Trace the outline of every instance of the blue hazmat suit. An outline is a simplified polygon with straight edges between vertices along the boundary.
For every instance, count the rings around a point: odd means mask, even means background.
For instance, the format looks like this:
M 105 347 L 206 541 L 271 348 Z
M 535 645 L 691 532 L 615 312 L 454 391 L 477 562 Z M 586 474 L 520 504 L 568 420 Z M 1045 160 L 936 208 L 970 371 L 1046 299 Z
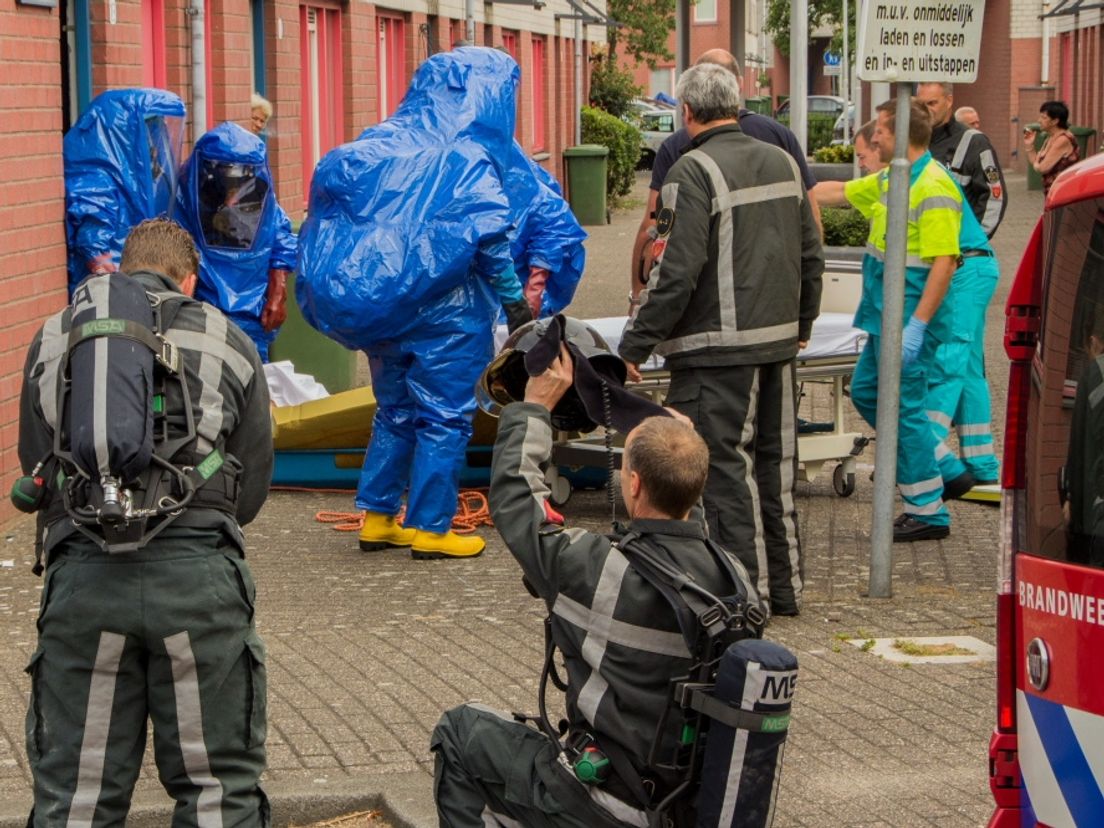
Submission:
M 504 186 L 509 203 L 511 221 L 514 226 L 510 241 L 510 249 L 515 271 L 536 316 L 547 317 L 562 312 L 571 302 L 585 266 L 585 249 L 582 243 L 587 237 L 564 198 L 559 184 L 553 176 L 529 158 L 516 140 L 512 140 L 509 154 L 503 167 Z M 532 267 L 547 271 L 547 281 L 529 288 Z M 357 140 L 362 140 L 378 127 L 370 127 Z
M 68 286 L 71 297 L 75 287 L 91 273 L 117 271 L 126 236 L 134 225 L 170 211 L 176 183 L 185 106 L 176 94 L 157 89 L 121 89 L 107 91 L 97 96 L 64 137 L 63 148 L 66 197 L 66 234 L 68 249 Z
M 192 234 L 200 254 L 200 269 L 196 297 L 219 308 L 238 324 L 254 343 L 263 361 L 268 362 L 268 348 L 277 335 L 278 325 L 267 329 L 261 318 L 267 301 L 276 301 L 283 288 L 283 276 L 270 278 L 270 271 L 293 272 L 296 262 L 297 240 L 291 229 L 291 222 L 276 199 L 264 140 L 234 123 L 224 122 L 202 136 L 182 169 L 177 193 L 175 218 Z
M 358 508 L 389 515 L 398 513 L 403 492 L 408 489 L 405 526 L 429 532 L 447 533 L 456 509 L 459 475 L 470 436 L 476 380 L 493 355 L 493 326 L 503 302 L 522 298 L 509 250 L 513 221 L 504 182 L 513 142 L 518 65 L 507 54 L 487 48 L 467 47 L 431 56 L 418 70 L 394 117 L 365 131 L 359 140 L 330 151 L 320 162 L 313 176 L 307 219 L 301 231 L 296 289 L 299 305 L 310 324 L 350 348 L 367 350 L 378 407 L 356 497 Z

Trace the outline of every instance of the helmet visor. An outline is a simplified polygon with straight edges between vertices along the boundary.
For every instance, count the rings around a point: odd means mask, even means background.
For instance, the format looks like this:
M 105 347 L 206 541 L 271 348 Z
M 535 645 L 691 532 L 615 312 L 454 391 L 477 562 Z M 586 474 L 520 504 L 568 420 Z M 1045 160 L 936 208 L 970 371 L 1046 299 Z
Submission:
M 178 160 L 180 158 L 183 132 L 183 118 L 176 116 L 151 115 L 144 119 L 149 155 L 149 167 L 156 215 L 168 214 L 171 210 L 177 184 Z
M 199 220 L 206 244 L 211 247 L 245 250 L 252 248 L 258 234 L 269 189 L 267 182 L 261 177 L 259 165 L 204 160 L 201 166 L 198 187 Z

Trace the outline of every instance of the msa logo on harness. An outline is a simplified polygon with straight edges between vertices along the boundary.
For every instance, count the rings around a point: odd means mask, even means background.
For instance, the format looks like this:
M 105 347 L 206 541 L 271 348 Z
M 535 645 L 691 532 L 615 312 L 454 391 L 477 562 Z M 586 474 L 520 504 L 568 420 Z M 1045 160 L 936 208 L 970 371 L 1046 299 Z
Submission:
M 109 552 L 132 551 L 143 547 L 188 507 L 197 490 L 223 467 L 223 456 L 217 447 L 193 469 L 173 462 L 183 448 L 195 449 L 196 429 L 180 352 L 162 335 L 180 304 L 148 293 L 140 283 L 122 272 L 88 278 L 75 292 L 69 315 L 69 332 L 59 371 L 53 453 L 44 463 L 56 462 L 60 466 L 59 487 L 63 509 L 78 530 Z M 165 412 L 169 396 L 183 400 L 182 411 Z M 166 393 L 173 383 L 180 389 L 176 396 Z

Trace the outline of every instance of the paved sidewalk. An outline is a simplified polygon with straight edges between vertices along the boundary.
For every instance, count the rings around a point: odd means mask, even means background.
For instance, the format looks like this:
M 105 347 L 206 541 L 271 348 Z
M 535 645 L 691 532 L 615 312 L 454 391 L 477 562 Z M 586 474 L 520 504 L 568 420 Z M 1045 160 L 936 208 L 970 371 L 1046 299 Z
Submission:
M 533 711 L 542 653 L 542 606 L 523 590 L 519 569 L 493 531 L 484 531 L 489 550 L 479 559 L 461 562 L 414 562 L 405 552 L 360 553 L 354 535 L 337 533 L 313 520 L 318 509 L 351 510 L 349 495 L 274 493 L 247 535 L 259 593 L 258 624 L 269 648 L 269 768 L 267 785 L 279 825 L 384 803 L 396 825 L 434 826 L 428 734 L 443 709 L 472 698 L 510 710 Z M 987 744 L 995 708 L 992 664 L 897 666 L 844 642 L 842 638 L 971 635 L 993 644 L 998 510 L 977 504 L 952 503 L 954 525 L 949 539 L 896 547 L 891 600 L 865 599 L 873 484 L 862 472 L 854 496 L 843 500 L 832 492 L 829 474 L 799 486 L 800 529 L 806 554 L 808 584 L 803 615 L 773 620 L 768 635 L 796 651 L 801 670 L 775 826 L 982 826 L 992 809 L 987 783 Z M 0 568 L 0 611 L 6 643 L 0 650 L 0 825 L 21 825 L 29 806 L 29 778 L 23 746 L 23 718 L 29 682 L 22 670 L 33 650 L 40 581 L 31 574 L 33 524 L 25 519 L 8 527 L 0 556 L 14 563 Z M 624 313 L 628 255 L 641 211 L 635 209 L 592 231 L 588 269 L 574 311 L 582 317 Z M 1004 298 L 1022 246 L 1043 204 L 1020 177 L 1008 181 L 1012 204 L 997 239 L 1004 278 L 990 312 L 989 351 L 999 441 L 1007 383 L 1001 343 Z M 131 825 L 168 825 L 155 771 L 148 761 L 137 790 L 140 807 Z M 602 492 L 579 492 L 564 509 L 570 523 L 601 531 L 608 527 L 608 509 Z M 826 412 L 827 401 L 815 390 L 805 412 Z M 852 414 L 854 428 L 870 433 Z M 873 463 L 872 446 L 862 460 Z

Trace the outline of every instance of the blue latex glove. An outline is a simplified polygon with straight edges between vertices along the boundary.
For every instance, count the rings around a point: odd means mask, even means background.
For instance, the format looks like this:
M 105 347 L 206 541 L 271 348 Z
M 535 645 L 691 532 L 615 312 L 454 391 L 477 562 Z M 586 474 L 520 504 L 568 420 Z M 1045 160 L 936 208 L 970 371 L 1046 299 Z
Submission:
M 902 333 L 902 346 L 903 364 L 908 365 L 915 361 L 919 356 L 923 346 L 927 324 L 915 316 L 911 316 Z

